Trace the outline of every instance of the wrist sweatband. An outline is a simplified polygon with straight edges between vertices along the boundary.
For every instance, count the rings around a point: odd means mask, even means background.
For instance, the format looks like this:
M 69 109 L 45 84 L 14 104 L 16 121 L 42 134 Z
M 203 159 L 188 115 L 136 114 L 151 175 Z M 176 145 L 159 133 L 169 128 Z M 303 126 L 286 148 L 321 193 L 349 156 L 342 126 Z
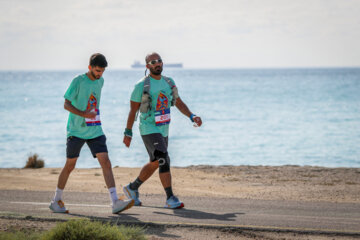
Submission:
M 193 114 L 191 114 L 190 117 L 189 117 L 192 122 L 194 122 L 193 118 L 197 115 Z
M 133 133 L 132 135 L 132 129 L 125 128 L 124 135 L 130 137 L 132 137 Z

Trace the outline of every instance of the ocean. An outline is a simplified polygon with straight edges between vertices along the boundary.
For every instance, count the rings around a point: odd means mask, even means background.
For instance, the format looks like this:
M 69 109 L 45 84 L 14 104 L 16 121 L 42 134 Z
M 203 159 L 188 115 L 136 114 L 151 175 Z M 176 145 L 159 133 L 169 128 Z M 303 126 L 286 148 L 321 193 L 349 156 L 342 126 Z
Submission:
M 183 116 L 176 108 L 172 108 L 172 116 L 169 139 L 169 153 L 172 166 L 207 165 L 304 165 L 332 167 L 360 167 L 360 68 L 322 68 L 304 69 L 217 69 L 207 70 L 185 69 L 164 69 L 163 74 L 174 79 L 179 90 L 179 95 L 192 111 L 203 119 L 203 127 L 195 128 L 187 117 Z M 0 168 L 23 168 L 30 153 L 37 153 L 45 162 L 45 167 L 63 167 L 65 161 L 67 112 L 63 107 L 64 100 L 63 95 L 74 77 L 85 72 L 86 68 L 82 71 L 0 71 L 0 110 L 2 127 L 0 129 Z M 134 126 L 134 137 L 130 148 L 126 148 L 122 143 L 129 107 L 129 99 L 135 83 L 144 76 L 144 70 L 116 70 L 108 69 L 104 74 L 105 83 L 103 89 L 100 109 L 103 129 L 107 137 L 108 150 L 113 166 L 130 167 L 141 167 L 149 160 L 138 130 L 138 121 Z M 88 148 L 85 144 L 77 163 L 78 168 L 90 168 L 99 167 L 97 160 L 92 157 Z

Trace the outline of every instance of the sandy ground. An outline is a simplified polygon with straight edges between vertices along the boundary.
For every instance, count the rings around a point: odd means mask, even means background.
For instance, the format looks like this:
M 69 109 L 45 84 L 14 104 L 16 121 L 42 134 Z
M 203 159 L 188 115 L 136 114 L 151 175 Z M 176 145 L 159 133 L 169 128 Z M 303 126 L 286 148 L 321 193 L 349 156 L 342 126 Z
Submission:
M 290 200 L 313 201 L 344 202 L 360 203 L 360 168 L 335 168 L 287 166 L 272 167 L 266 166 L 193 166 L 185 168 L 172 168 L 174 194 L 181 196 L 194 196 L 227 197 L 251 199 L 278 200 L 276 199 Z M 45 168 L 41 169 L 0 169 L 0 189 L 13 190 L 29 190 L 54 191 L 57 184 L 57 179 L 61 169 L 55 168 Z M 103 192 L 107 192 L 101 169 L 75 169 L 70 176 L 65 191 Z M 138 176 L 140 168 L 126 168 L 114 167 L 114 174 L 118 192 L 122 194 L 122 187 L 132 181 Z M 141 186 L 141 194 L 164 194 L 157 172 Z
M 268 166 L 192 166 L 185 168 L 172 168 L 174 194 L 181 196 L 200 196 L 274 200 L 279 199 L 288 200 L 342 202 L 360 203 L 360 168 L 335 168 L 287 166 L 272 167 Z M 312 239 L 316 240 L 329 239 L 356 239 L 352 237 L 313 235 L 290 233 L 258 232 L 251 231 L 232 232 L 209 229 L 164 227 L 147 229 L 146 233 L 149 239 L 153 240 L 184 239 L 202 239 L 206 240 L 217 239 L 293 239 L 297 240 Z M 41 169 L 0 169 L 0 189 L 13 190 L 26 190 L 55 191 L 57 179 L 61 169 L 55 168 L 45 168 Z M 101 169 L 75 169 L 71 175 L 65 191 L 107 192 Z M 52 228 L 57 223 L 51 222 L 35 222 L 26 220 L 8 219 L 0 219 L 0 231 L 9 231 L 9 229 L 29 229 L 40 231 Z M 118 193 L 122 193 L 122 186 L 127 184 L 138 176 L 140 168 L 125 168 L 115 167 L 114 172 Z M 141 188 L 141 194 L 165 194 L 156 172 Z
M 217 239 L 226 240 L 302 240 L 327 240 L 331 239 L 342 240 L 349 240 L 358 239 L 360 238 L 349 236 L 341 236 L 335 235 L 331 236 L 327 235 L 303 234 L 295 233 L 252 231 L 245 230 L 240 232 L 234 232 L 226 230 L 221 231 L 212 229 L 205 229 L 189 227 L 184 228 L 180 227 L 161 227 L 157 228 L 150 228 L 144 229 L 144 231 L 148 240 L 171 240 L 176 239 L 183 240 L 219 240 Z M 23 220 L 13 219 L 0 219 L 0 231 L 8 232 L 21 231 L 46 231 L 56 226 L 57 222 Z

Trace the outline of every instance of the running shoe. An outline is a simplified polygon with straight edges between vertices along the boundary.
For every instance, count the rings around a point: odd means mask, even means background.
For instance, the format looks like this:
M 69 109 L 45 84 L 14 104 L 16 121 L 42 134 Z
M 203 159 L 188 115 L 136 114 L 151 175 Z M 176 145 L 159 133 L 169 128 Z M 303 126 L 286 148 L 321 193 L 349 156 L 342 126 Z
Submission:
M 115 214 L 119 213 L 130 208 L 134 205 L 134 201 L 133 199 L 127 200 L 120 200 L 120 199 L 116 201 L 112 206 L 112 213 Z
M 134 205 L 137 206 L 141 206 L 142 204 L 142 203 L 139 198 L 139 194 L 138 190 L 133 190 L 130 188 L 130 184 L 128 185 L 124 187 L 123 186 L 123 191 L 126 196 L 130 199 L 133 199 L 135 201 Z
M 165 208 L 177 209 L 182 208 L 184 207 L 184 203 L 180 201 L 179 200 L 176 196 L 171 196 L 166 202 Z
M 70 212 L 65 208 L 64 202 L 62 200 L 58 200 L 57 202 L 53 200 L 54 201 L 51 201 L 49 208 L 55 213 L 66 213 Z

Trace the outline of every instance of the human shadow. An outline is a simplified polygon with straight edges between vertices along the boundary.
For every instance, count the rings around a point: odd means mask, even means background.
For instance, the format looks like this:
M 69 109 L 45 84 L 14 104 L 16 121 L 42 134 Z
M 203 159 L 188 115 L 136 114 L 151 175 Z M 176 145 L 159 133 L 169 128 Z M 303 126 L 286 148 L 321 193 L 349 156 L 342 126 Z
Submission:
M 140 215 L 138 214 L 130 214 L 126 213 L 116 214 L 110 216 L 104 217 L 89 215 L 74 213 L 68 213 L 68 215 L 77 217 L 86 218 L 92 220 L 104 221 L 113 223 L 120 222 L 118 223 L 126 222 L 124 223 L 135 222 L 140 222 L 136 215 Z
M 229 213 L 221 214 L 213 213 L 183 208 L 181 209 L 171 209 L 173 213 L 158 212 L 154 212 L 155 214 L 171 216 L 175 216 L 184 218 L 197 219 L 203 219 L 201 220 L 209 219 L 223 221 L 235 221 L 236 216 L 246 214 L 241 212 Z

